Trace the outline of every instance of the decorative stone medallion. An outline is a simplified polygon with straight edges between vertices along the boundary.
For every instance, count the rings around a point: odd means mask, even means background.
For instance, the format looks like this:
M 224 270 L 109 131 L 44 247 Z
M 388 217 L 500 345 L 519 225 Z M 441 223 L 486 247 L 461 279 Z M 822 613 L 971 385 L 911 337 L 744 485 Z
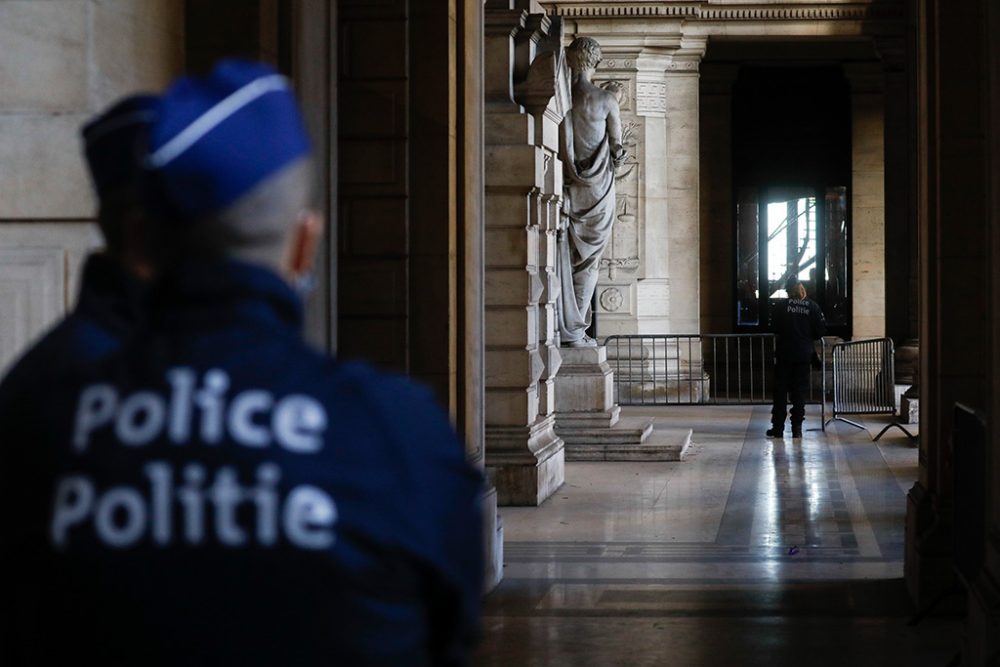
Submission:
M 599 301 L 603 309 L 608 312 L 618 312 L 624 303 L 624 297 L 620 290 L 614 287 L 610 287 L 603 290 L 600 295 Z

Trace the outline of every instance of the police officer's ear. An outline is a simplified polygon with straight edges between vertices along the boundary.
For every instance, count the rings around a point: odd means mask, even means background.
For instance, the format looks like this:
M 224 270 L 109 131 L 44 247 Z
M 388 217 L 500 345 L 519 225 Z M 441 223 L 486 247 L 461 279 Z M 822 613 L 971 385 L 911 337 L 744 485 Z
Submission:
M 121 262 L 131 274 L 143 280 L 152 278 L 155 270 L 150 251 L 152 235 L 150 231 L 150 224 L 144 211 L 138 206 L 133 206 L 123 214 L 121 223 L 122 227 L 123 244 L 121 251 Z
M 323 234 L 324 222 L 322 215 L 318 211 L 307 209 L 300 213 L 290 232 L 283 263 L 283 268 L 288 278 L 294 280 L 308 273 L 312 268 L 318 246 Z

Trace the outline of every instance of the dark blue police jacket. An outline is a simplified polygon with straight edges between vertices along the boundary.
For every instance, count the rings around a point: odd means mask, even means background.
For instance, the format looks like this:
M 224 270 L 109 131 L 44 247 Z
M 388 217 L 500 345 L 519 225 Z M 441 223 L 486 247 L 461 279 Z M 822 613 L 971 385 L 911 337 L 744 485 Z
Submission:
M 149 324 L 106 362 L 77 371 L 69 382 L 41 388 L 14 413 L 0 414 L 5 449 L 2 473 L 3 550 L 20 561 L 4 571 L 4 594 L 15 611 L 4 628 L 5 664 L 41 664 L 71 658 L 106 665 L 464 665 L 477 632 L 482 563 L 479 474 L 467 464 L 461 445 L 428 391 L 360 365 L 339 363 L 309 348 L 301 338 L 301 302 L 282 280 L 268 271 L 232 261 L 192 262 L 167 277 L 152 298 Z
M 814 352 L 814 341 L 819 339 L 826 333 L 826 323 L 822 311 L 816 302 L 807 298 L 802 300 L 796 299 L 785 299 L 777 303 L 772 314 L 772 330 L 777 335 L 775 356 L 778 363 L 808 364 Z

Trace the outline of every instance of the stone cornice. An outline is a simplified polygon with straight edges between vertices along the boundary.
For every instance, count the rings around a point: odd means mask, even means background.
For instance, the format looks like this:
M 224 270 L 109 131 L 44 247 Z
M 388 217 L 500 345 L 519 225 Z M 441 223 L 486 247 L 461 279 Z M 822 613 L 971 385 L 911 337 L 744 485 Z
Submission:
M 603 4 L 576 2 L 571 4 L 553 3 L 544 3 L 555 14 L 570 18 L 594 18 L 627 17 L 632 18 L 655 17 L 688 18 L 697 16 L 699 5 L 679 5 L 675 3 L 630 3 L 626 4 L 616 3 L 612 4 L 608 3 Z
M 904 8 L 901 4 L 890 6 L 875 6 L 864 3 L 854 3 L 847 5 L 839 5 L 773 6 L 762 6 L 702 7 L 697 18 L 704 20 L 767 21 L 842 20 L 899 19 L 904 18 Z
M 664 0 L 657 2 L 582 2 L 578 0 L 553 0 L 543 3 L 552 14 L 574 19 L 628 18 L 657 18 L 715 22 L 724 21 L 757 22 L 780 21 L 818 21 L 900 20 L 905 17 L 905 8 L 901 2 L 885 5 L 874 5 L 867 2 L 853 2 L 841 4 L 819 3 L 804 3 L 766 4 L 754 3 L 715 5 L 709 2 L 681 3 Z

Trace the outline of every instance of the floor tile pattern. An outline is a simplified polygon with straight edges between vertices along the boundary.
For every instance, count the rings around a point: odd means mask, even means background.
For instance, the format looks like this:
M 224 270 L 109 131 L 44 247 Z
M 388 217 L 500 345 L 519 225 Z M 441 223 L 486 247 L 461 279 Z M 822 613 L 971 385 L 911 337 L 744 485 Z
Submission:
M 724 407 L 709 408 L 652 408 L 640 413 L 695 428 L 689 460 L 678 463 L 568 463 L 567 484 L 540 508 L 504 508 L 506 579 L 486 600 L 484 641 L 477 664 L 512 666 L 717 665 L 916 666 L 946 664 L 958 646 L 954 619 L 927 619 L 917 630 L 906 625 L 913 611 L 901 579 L 906 490 L 916 477 L 916 453 L 903 436 L 872 444 L 868 432 L 835 423 L 827 432 L 807 431 L 803 439 L 767 439 L 767 407 Z

